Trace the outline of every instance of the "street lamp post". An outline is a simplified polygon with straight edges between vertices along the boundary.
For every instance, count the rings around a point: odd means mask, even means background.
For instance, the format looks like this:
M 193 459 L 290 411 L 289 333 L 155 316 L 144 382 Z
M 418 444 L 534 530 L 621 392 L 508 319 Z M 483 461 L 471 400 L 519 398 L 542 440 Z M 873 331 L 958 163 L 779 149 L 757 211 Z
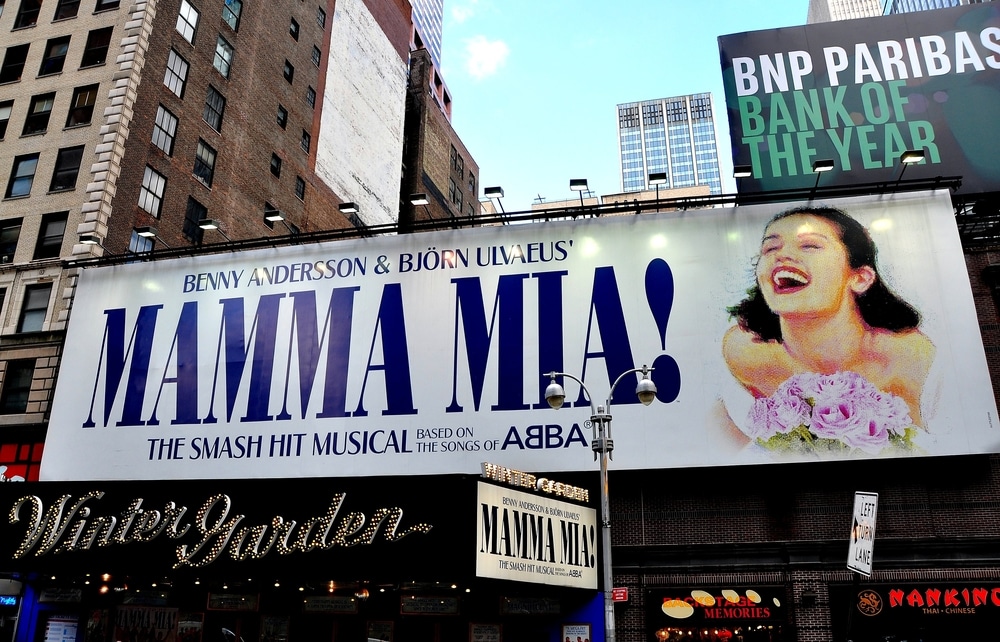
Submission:
M 577 382 L 584 391 L 591 406 L 590 426 L 592 430 L 592 450 L 596 459 L 600 458 L 600 490 L 602 533 L 603 582 L 605 622 L 605 642 L 615 642 L 615 629 L 614 606 L 612 598 L 611 530 L 608 484 L 608 459 L 615 446 L 611 437 L 611 420 L 610 407 L 615 387 L 627 376 L 640 371 L 643 375 L 636 389 L 636 395 L 642 404 L 648 406 L 656 396 L 656 387 L 648 374 L 654 369 L 645 365 L 641 368 L 633 368 L 622 373 L 612 384 L 605 405 L 595 406 L 593 397 L 582 380 L 571 374 L 553 371 L 545 374 L 551 380 L 545 391 L 545 399 L 554 410 L 562 407 L 565 399 L 565 392 L 562 386 L 556 381 L 556 377 L 567 377 Z

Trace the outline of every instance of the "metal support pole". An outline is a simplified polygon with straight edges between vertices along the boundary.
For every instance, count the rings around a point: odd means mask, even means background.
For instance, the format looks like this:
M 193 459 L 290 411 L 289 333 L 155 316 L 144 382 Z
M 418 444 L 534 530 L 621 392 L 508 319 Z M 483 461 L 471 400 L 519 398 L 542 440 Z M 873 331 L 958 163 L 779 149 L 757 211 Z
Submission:
M 613 441 L 609 438 L 611 417 L 606 408 L 598 406 L 596 414 L 590 417 L 596 428 L 596 437 L 592 443 L 592 449 L 600 460 L 600 488 L 602 539 L 603 577 L 603 593 L 605 629 L 605 642 L 615 642 L 615 614 L 612 596 L 613 580 L 612 576 L 610 507 L 608 477 L 608 457 L 613 448 Z

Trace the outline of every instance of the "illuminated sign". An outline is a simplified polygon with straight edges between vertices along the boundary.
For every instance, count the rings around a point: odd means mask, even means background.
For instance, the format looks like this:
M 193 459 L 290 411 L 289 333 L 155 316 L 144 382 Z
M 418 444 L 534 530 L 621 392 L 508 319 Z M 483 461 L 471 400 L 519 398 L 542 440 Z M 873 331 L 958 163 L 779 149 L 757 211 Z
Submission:
M 478 487 L 476 576 L 526 582 L 593 589 L 597 587 L 597 523 L 595 510 L 490 484 L 479 482 Z
M 838 272 L 774 264 L 766 275 L 760 258 L 765 234 L 780 211 L 809 203 L 749 206 L 368 238 L 85 269 L 80 276 L 41 462 L 41 481 L 351 477 L 479 473 L 483 459 L 516 471 L 592 471 L 590 401 L 574 382 L 566 380 L 566 405 L 553 411 L 544 398 L 548 371 L 572 372 L 584 378 L 590 391 L 603 396 L 620 374 L 643 364 L 651 365 L 658 396 L 647 408 L 632 394 L 639 374 L 628 375 L 613 392 L 616 470 L 982 453 L 1000 451 L 1000 427 L 971 288 L 948 191 L 836 200 L 823 205 L 841 209 L 855 240 L 869 238 L 864 260 L 850 288 L 832 282 Z M 830 322 L 790 328 L 809 349 L 799 355 L 781 332 L 813 293 L 850 292 L 856 304 L 869 290 L 876 295 L 887 289 L 911 309 L 896 331 L 871 323 L 899 323 L 898 319 L 871 320 L 852 310 L 849 333 L 854 343 L 877 341 L 880 353 L 846 345 L 836 360 L 817 355 Z M 846 248 L 839 235 L 826 230 L 836 252 Z M 850 362 L 849 353 L 872 356 Z
M 583 488 L 557 482 L 544 478 L 539 478 L 532 474 L 526 473 L 494 464 L 482 462 L 482 476 L 487 479 L 519 487 L 528 488 L 582 502 L 589 502 L 589 491 Z
M 226 495 L 220 494 L 209 498 L 192 516 L 188 516 L 188 507 L 169 501 L 162 508 L 152 509 L 143 506 L 143 498 L 135 498 L 122 513 L 100 514 L 102 491 L 94 491 L 76 496 L 65 494 L 47 506 L 39 496 L 26 495 L 14 502 L 8 514 L 10 524 L 25 523 L 25 533 L 13 556 L 19 558 L 152 542 L 161 538 L 178 540 L 191 533 L 194 541 L 177 546 L 174 568 L 207 566 L 225 554 L 233 560 L 260 559 L 272 553 L 279 555 L 372 544 L 378 542 L 394 543 L 414 533 L 427 534 L 433 525 L 422 523 L 402 528 L 403 510 L 397 507 L 380 508 L 367 515 L 361 512 L 340 513 L 346 494 L 336 493 L 323 514 L 300 521 L 277 515 L 262 524 L 245 524 L 246 515 L 232 514 L 232 500 Z
M 702 587 L 679 589 L 651 589 L 649 593 L 650 609 L 656 613 L 656 619 L 661 622 L 682 621 L 690 620 L 706 622 L 745 621 L 768 621 L 781 620 L 784 616 L 784 589 L 773 587 L 740 588 L 736 587 Z M 669 619 L 663 621 L 663 615 Z

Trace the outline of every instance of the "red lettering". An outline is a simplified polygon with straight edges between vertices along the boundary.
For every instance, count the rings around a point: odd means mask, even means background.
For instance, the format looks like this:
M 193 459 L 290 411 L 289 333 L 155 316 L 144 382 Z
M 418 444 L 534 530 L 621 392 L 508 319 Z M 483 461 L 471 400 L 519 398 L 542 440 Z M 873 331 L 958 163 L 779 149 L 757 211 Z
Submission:
M 890 608 L 900 606 L 903 604 L 904 591 L 897 589 L 890 589 L 889 596 Z M 997 596 L 1000 598 L 1000 595 Z
M 991 592 L 990 598 L 993 605 L 1000 607 L 1000 588 L 994 588 Z
M 947 589 L 944 594 L 944 600 L 945 606 L 959 606 L 960 604 L 957 598 L 958 594 L 958 589 Z
M 962 595 L 964 603 L 967 607 L 970 603 L 970 601 L 969 592 L 967 588 L 962 590 Z
M 981 606 L 987 604 L 987 597 L 988 593 L 987 589 L 983 588 L 973 588 L 973 606 Z
M 907 603 L 912 607 L 919 606 L 921 607 L 925 605 L 923 598 L 918 589 L 913 589 L 907 597 Z
M 941 592 L 939 589 L 928 589 L 926 592 L 927 602 L 927 606 L 936 606 L 940 604 Z

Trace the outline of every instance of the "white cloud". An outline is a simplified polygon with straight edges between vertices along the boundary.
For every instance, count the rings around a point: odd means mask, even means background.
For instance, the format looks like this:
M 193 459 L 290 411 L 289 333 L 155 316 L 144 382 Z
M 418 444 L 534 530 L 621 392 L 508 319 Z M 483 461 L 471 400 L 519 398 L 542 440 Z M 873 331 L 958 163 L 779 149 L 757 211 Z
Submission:
M 510 52 L 509 48 L 505 42 L 501 40 L 490 41 L 482 34 L 465 40 L 466 56 L 466 70 L 474 77 L 481 80 L 494 74 L 504 65 Z
M 461 5 L 452 7 L 451 12 L 452 18 L 458 23 L 462 23 L 474 15 L 475 11 L 472 5 Z

